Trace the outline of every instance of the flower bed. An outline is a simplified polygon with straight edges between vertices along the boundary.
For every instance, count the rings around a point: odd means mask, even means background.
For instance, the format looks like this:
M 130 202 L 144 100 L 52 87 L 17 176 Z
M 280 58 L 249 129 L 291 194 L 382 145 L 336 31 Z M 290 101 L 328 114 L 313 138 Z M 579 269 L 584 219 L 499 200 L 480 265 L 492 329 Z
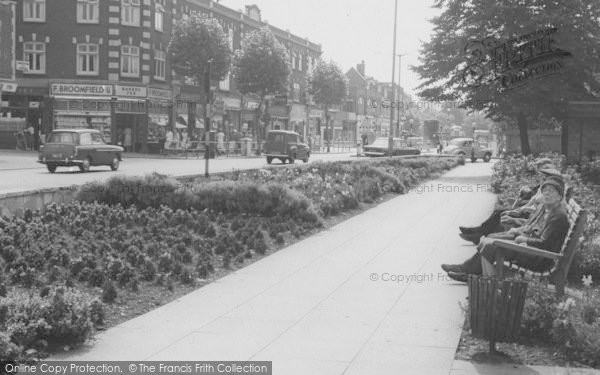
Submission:
M 75 201 L 64 205 L 50 204 L 43 213 L 27 211 L 24 217 L 0 220 L 0 316 L 0 359 L 17 359 L 61 347 L 77 345 L 89 338 L 95 326 L 109 319 L 115 305 L 124 304 L 132 295 L 192 288 L 204 283 L 218 272 L 243 265 L 248 259 L 263 255 L 292 239 L 302 237 L 323 227 L 323 218 L 357 208 L 361 202 L 373 202 L 388 193 L 401 194 L 411 187 L 457 165 L 456 159 L 433 159 L 419 158 L 414 160 L 394 159 L 349 163 L 316 163 L 304 166 L 231 173 L 209 180 L 200 179 L 185 185 L 159 174 L 133 178 L 115 177 L 104 183 L 93 183 L 82 186 Z

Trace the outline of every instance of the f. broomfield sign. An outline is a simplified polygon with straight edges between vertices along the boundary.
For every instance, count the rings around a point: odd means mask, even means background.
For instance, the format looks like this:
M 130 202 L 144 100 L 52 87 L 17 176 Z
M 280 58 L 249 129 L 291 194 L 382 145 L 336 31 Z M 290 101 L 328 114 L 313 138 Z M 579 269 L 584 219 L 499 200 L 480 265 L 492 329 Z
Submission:
M 464 49 L 467 59 L 467 65 L 463 71 L 463 82 L 472 87 L 476 87 L 498 81 L 503 89 L 511 89 L 522 85 L 531 79 L 545 77 L 560 73 L 563 67 L 563 59 L 572 55 L 570 52 L 558 48 L 554 38 L 557 28 L 547 28 L 504 41 L 499 41 L 491 37 L 480 40 L 473 40 L 468 42 Z

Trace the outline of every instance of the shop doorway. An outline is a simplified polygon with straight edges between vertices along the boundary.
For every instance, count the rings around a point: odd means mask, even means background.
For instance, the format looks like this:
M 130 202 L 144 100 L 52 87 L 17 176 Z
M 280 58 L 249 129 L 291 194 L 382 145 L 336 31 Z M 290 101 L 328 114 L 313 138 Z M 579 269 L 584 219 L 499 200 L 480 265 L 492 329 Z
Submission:
M 144 152 L 147 140 L 146 128 L 147 120 L 146 116 L 143 114 L 128 114 L 116 113 L 117 142 L 124 148 L 126 152 Z

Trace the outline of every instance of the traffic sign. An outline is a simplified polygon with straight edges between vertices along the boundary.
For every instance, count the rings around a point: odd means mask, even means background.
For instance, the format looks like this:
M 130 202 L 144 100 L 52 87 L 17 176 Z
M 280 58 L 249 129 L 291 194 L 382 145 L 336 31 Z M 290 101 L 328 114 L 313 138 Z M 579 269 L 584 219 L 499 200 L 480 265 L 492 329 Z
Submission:
M 18 86 L 16 82 L 9 82 L 3 81 L 5 82 L 0 82 L 0 91 L 6 92 L 10 92 L 12 93 L 16 92 Z

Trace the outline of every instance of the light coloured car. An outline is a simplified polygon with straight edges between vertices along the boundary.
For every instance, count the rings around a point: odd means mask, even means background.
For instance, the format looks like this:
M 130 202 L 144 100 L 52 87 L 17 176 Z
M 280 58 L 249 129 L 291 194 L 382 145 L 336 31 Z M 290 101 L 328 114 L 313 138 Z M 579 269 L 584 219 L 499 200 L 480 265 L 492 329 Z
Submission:
M 480 158 L 485 162 L 489 162 L 493 154 L 493 149 L 486 147 L 482 147 L 479 142 L 475 141 L 471 138 L 453 138 L 449 143 L 442 151 L 442 154 L 451 155 L 455 155 L 462 156 L 466 158 L 470 158 L 473 163 Z
M 45 164 L 50 173 L 54 173 L 57 167 L 63 167 L 78 166 L 81 172 L 88 172 L 91 166 L 96 166 L 103 165 L 110 166 L 111 170 L 116 171 L 122 159 L 123 148 L 119 146 L 107 144 L 98 130 L 88 129 L 57 129 L 52 131 L 44 145 L 40 147 L 38 158 L 38 163 Z

